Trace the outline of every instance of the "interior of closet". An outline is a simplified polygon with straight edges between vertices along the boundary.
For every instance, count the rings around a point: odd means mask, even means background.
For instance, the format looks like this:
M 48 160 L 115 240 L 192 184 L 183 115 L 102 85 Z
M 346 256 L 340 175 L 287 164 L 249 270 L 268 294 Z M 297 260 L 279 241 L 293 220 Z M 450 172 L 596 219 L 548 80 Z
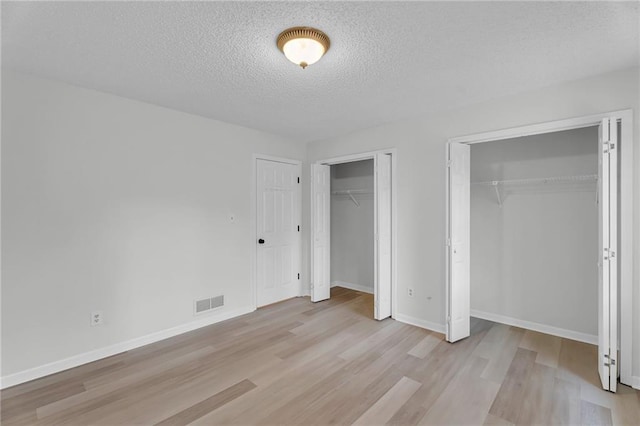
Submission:
M 330 274 L 332 287 L 342 287 L 373 294 L 374 290 L 374 161 L 374 159 L 331 165 L 331 209 L 330 227 L 331 267 Z
M 598 152 L 598 127 L 587 127 L 578 129 L 475 144 L 471 145 L 471 316 L 535 328 L 540 325 L 578 336 L 586 340 L 597 339 L 598 329 L 598 210 L 597 206 Z

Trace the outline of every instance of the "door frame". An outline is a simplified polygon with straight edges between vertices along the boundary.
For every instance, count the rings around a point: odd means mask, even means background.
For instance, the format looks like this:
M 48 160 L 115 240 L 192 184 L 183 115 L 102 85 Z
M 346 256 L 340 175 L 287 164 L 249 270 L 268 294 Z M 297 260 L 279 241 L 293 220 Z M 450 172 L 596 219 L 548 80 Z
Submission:
M 300 182 L 297 188 L 297 210 L 298 222 L 302 228 L 302 161 L 298 160 L 268 155 L 262 154 L 253 154 L 252 159 L 252 180 L 250 198 L 251 235 L 250 248 L 250 272 L 251 270 L 250 283 L 251 305 L 253 311 L 257 310 L 257 252 L 258 248 L 257 241 L 258 237 L 257 232 L 257 161 L 262 160 L 283 163 L 297 166 Z M 298 297 L 303 295 L 302 288 L 302 230 L 298 232 L 297 253 L 297 262 L 301 277 L 298 281 Z
M 633 110 L 628 109 L 534 124 L 452 138 L 446 144 L 473 144 L 562 131 L 597 126 L 606 118 L 615 117 L 620 120 L 621 126 L 620 148 L 619 173 L 620 213 L 619 229 L 620 273 L 618 278 L 620 292 L 619 299 L 620 322 L 619 326 L 620 334 L 620 361 L 619 370 L 621 383 L 631 386 L 633 382 L 632 370 L 633 314 L 633 171 Z M 445 306 L 446 318 L 449 317 L 450 280 L 449 261 L 449 247 L 445 246 L 445 265 L 446 295 Z M 445 167 L 446 177 L 445 193 L 446 197 L 446 238 L 449 238 L 450 214 L 449 208 L 450 194 L 448 167 Z M 447 145 L 446 154 L 449 150 Z
M 330 166 L 334 165 L 366 160 L 373 160 L 377 154 L 386 154 L 391 156 L 391 212 L 392 216 L 391 227 L 391 251 L 391 265 L 392 269 L 391 280 L 391 318 L 395 319 L 397 310 L 397 148 L 385 149 L 345 155 L 317 160 L 312 163 L 317 164 L 321 164 Z M 310 253 L 313 253 L 313 230 L 311 226 L 310 233 Z M 310 218 L 313 218 L 313 206 L 310 201 Z M 310 255 L 310 269 L 313 269 L 313 255 Z M 374 259 L 374 268 L 376 264 L 377 259 Z

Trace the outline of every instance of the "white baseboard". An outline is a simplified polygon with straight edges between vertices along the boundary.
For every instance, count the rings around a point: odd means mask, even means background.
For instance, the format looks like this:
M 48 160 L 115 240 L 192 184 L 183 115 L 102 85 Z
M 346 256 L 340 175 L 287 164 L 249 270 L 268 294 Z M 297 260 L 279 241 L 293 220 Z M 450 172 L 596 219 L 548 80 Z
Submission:
M 305 297 L 310 296 L 310 284 L 308 283 L 301 283 L 300 288 L 300 294 L 299 292 L 300 297 Z
M 331 283 L 331 287 L 341 287 L 370 294 L 374 294 L 373 288 L 371 287 L 364 286 L 359 284 L 350 283 L 341 281 L 334 281 Z
M 632 379 L 632 387 L 638 390 L 640 390 L 640 376 L 633 376 Z
M 243 315 L 255 311 L 250 307 L 247 307 L 218 313 L 217 315 L 210 315 L 191 322 L 136 338 L 102 348 L 36 367 L 8 375 L 0 378 L 0 389 L 2 389 L 46 376 L 114 355 L 181 334 L 203 327 Z
M 518 319 L 497 314 L 480 311 L 471 309 L 471 317 L 474 317 L 490 321 L 518 327 L 573 340 L 596 345 L 598 344 L 598 336 L 570 330 L 537 323 Z
M 401 314 L 395 314 L 394 319 L 400 322 L 415 326 L 422 328 L 439 333 L 444 334 L 445 332 L 445 325 L 432 322 Z

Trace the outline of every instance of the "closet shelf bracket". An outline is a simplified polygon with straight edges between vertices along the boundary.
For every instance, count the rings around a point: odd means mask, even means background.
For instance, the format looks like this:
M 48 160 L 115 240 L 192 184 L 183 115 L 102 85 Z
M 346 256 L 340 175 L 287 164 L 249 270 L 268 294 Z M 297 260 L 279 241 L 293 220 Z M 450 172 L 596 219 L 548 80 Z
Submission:
M 355 198 L 351 192 L 352 191 L 348 191 L 347 194 L 348 194 L 350 198 L 357 207 L 360 207 L 360 205 L 358 201 Z
M 492 185 L 494 189 L 496 194 L 497 200 L 499 206 L 502 207 L 502 198 L 500 192 L 499 186 L 499 182 L 497 181 L 492 181 Z

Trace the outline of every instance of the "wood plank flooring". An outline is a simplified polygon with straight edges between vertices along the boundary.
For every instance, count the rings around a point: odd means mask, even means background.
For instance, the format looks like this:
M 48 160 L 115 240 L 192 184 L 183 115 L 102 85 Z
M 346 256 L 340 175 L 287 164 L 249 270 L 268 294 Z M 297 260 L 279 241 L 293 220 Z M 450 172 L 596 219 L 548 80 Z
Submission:
M 640 392 L 622 385 L 617 395 L 600 390 L 596 369 L 597 350 L 594 346 L 473 318 L 471 338 L 449 345 L 441 335 L 391 320 L 374 321 L 372 295 L 334 287 L 331 300 L 313 304 L 306 298 L 296 298 L 260 309 L 257 312 L 1 391 L 1 420 L 3 425 L 159 424 L 163 425 L 262 424 L 347 424 L 370 425 L 483 424 L 491 425 L 550 424 L 640 424 Z

